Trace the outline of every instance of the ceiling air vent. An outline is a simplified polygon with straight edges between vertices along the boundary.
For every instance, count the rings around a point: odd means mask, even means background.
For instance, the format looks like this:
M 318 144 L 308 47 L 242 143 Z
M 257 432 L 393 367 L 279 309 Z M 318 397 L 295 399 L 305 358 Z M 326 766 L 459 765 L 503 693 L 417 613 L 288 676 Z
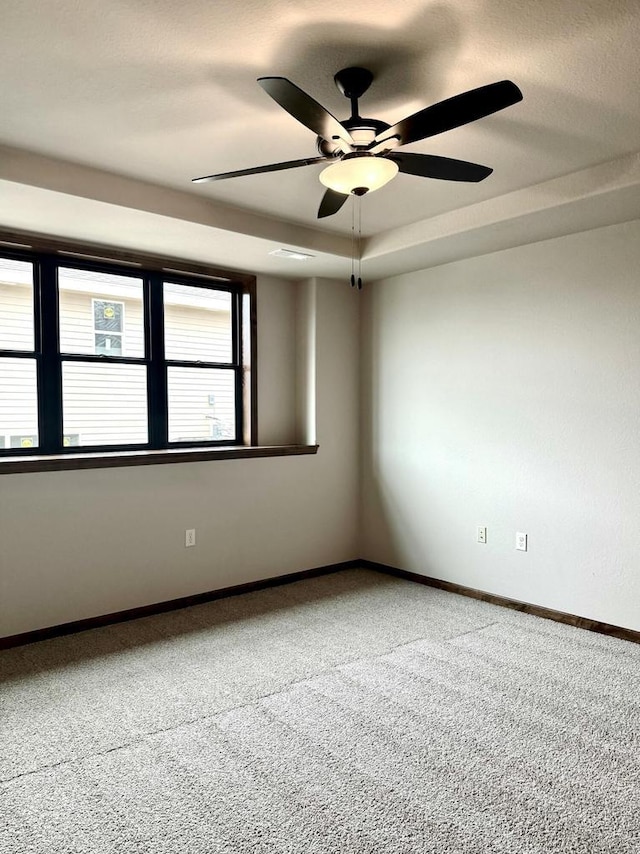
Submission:
M 316 256 L 313 255 L 283 248 L 277 249 L 269 252 L 270 255 L 281 258 L 286 258 L 292 260 L 305 261 Z

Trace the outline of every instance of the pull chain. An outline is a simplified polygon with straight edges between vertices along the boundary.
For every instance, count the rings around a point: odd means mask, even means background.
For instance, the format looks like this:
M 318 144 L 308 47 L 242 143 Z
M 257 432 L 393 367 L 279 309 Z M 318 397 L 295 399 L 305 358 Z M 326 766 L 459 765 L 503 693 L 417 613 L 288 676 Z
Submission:
M 351 208 L 352 215 L 351 232 L 351 271 L 350 284 L 352 288 L 356 286 L 355 269 L 356 247 L 356 236 L 355 232 L 356 218 L 355 206 L 356 202 L 356 197 L 353 197 L 353 202 Z
M 362 241 L 361 238 L 361 196 L 354 194 L 353 201 L 351 209 L 352 213 L 352 219 L 351 230 L 352 234 L 351 249 L 351 269 L 350 284 L 352 288 L 356 287 L 362 291 L 361 266 Z M 357 279 L 356 276 L 356 266 L 357 268 Z
M 358 244 L 357 248 L 358 266 L 358 273 L 357 284 L 358 290 L 362 290 L 361 268 L 362 262 L 362 239 L 361 234 L 362 230 L 361 225 L 361 198 L 360 195 L 357 199 L 357 216 Z

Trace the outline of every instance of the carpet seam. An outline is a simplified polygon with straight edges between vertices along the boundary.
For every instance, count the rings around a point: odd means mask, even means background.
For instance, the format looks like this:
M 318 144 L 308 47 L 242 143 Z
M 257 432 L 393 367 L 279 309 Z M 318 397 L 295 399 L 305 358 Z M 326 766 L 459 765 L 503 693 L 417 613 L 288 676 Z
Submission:
M 493 626 L 500 625 L 500 621 L 495 621 L 486 625 L 465 631 L 451 636 L 441 640 L 444 644 L 452 640 L 457 639 L 464 636 L 478 632 Z
M 214 719 L 218 716 L 246 708 L 254 704 L 286 692 L 308 681 L 331 673 L 343 666 L 357 662 L 374 661 L 385 657 L 396 651 L 415 643 L 428 640 L 424 635 L 417 638 L 395 645 L 384 652 L 369 656 L 364 656 L 344 661 L 301 679 L 294 680 L 277 690 L 257 696 L 248 701 L 185 721 L 180 722 L 174 725 L 145 732 L 138 738 L 125 743 L 99 751 L 94 751 L 30 770 L 14 776 L 0 779 L 0 784 L 9 785 L 25 777 L 56 769 L 66 765 L 98 757 L 139 745 L 148 739 L 160 734 L 178 730 L 202 721 Z M 458 637 L 480 631 L 494 625 L 499 625 L 499 620 L 438 641 L 446 643 Z

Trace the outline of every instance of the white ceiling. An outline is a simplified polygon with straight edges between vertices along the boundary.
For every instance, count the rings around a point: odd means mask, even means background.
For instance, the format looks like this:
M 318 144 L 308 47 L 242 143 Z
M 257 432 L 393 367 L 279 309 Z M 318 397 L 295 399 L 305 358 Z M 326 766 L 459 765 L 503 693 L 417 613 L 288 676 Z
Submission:
M 289 77 L 342 119 L 348 115 L 348 103 L 333 86 L 333 73 L 347 65 L 365 65 L 375 73 L 374 83 L 361 102 L 361 113 L 391 123 L 433 102 L 499 79 L 512 79 L 524 92 L 523 102 L 486 119 L 414 145 L 408 149 L 485 163 L 496 170 L 484 183 L 464 185 L 401 175 L 386 187 L 362 200 L 362 219 L 372 273 L 429 264 L 429 252 L 406 255 L 407 247 L 424 245 L 421 236 L 446 218 L 446 236 L 472 212 L 496 232 L 496 212 L 482 204 L 512 209 L 517 198 L 529 213 L 532 199 L 544 197 L 543 210 L 583 201 L 586 184 L 596 205 L 603 200 L 593 169 L 613 161 L 605 182 L 608 193 L 616 174 L 626 199 L 615 213 L 610 198 L 606 221 L 640 213 L 629 202 L 629 186 L 638 186 L 637 164 L 632 155 L 640 149 L 640 2 L 633 0 L 455 0 L 446 4 L 398 0 L 392 5 L 365 0 L 333 5 L 317 0 L 242 2 L 199 0 L 64 0 L 35 4 L 19 0 L 3 0 L 0 41 L 0 224 L 123 245 L 128 241 L 117 233 L 127 227 L 141 249 L 166 245 L 172 222 L 182 223 L 171 245 L 173 254 L 298 276 L 308 273 L 332 275 L 344 268 L 351 222 L 349 207 L 319 224 L 315 216 L 322 193 L 317 166 L 194 186 L 191 177 L 315 155 L 315 136 L 275 104 L 254 81 L 263 74 Z M 262 260 L 273 245 L 294 245 L 317 253 L 318 262 L 292 272 L 290 264 Z M 472 252 L 493 250 L 496 244 L 478 239 Z M 148 219 L 131 232 L 131 214 Z M 560 178 L 575 173 L 582 176 L 572 183 Z M 508 241 L 525 240 L 525 230 Z

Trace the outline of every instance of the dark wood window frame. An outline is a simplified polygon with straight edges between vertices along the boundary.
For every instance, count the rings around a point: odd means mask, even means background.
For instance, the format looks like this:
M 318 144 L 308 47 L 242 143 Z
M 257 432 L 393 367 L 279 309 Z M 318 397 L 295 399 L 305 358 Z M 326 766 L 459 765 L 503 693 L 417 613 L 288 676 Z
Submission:
M 51 239 L 42 236 L 0 231 L 0 256 L 34 263 L 34 352 L 0 350 L 0 357 L 34 358 L 37 364 L 40 446 L 36 449 L 0 449 L 0 474 L 71 469 L 128 466 L 317 453 L 316 445 L 259 446 L 257 431 L 257 366 L 256 279 L 253 275 L 224 270 L 182 260 Z M 189 367 L 221 367 L 235 374 L 236 441 L 168 442 L 167 366 L 176 361 L 165 359 L 163 333 L 163 281 L 229 292 L 232 296 L 233 347 L 232 363 L 221 365 L 198 362 L 184 362 Z M 70 267 L 98 272 L 135 275 L 143 280 L 145 331 L 145 355 L 141 358 L 60 353 L 59 341 L 57 267 Z M 143 445 L 112 445 L 96 447 L 65 447 L 63 441 L 61 380 L 63 361 L 130 363 L 146 365 L 147 372 L 149 441 Z

